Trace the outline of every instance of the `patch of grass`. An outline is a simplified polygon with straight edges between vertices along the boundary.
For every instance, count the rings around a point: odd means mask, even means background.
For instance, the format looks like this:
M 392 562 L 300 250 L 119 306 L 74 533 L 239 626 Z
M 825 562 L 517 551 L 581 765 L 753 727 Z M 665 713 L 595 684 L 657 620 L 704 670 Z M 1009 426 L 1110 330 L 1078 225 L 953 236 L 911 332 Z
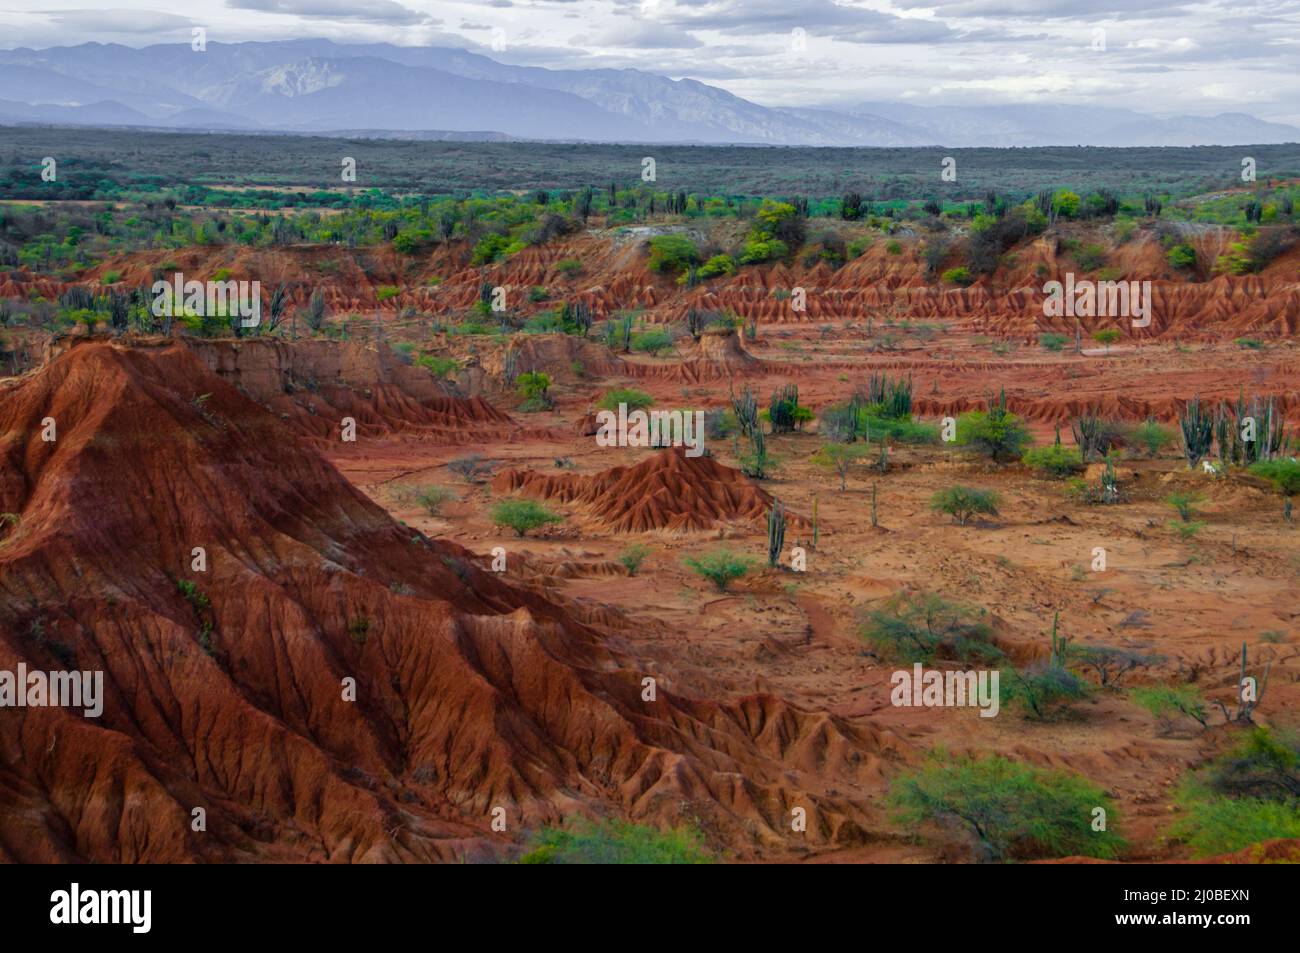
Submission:
M 663 831 L 619 820 L 596 820 L 580 819 L 563 828 L 546 827 L 529 837 L 529 849 L 520 859 L 521 864 L 705 864 L 713 862 L 714 857 L 703 845 L 702 838 L 697 830 L 685 826 Z
M 654 398 L 648 393 L 632 388 L 617 388 L 606 392 L 599 402 L 599 408 L 617 412 L 620 404 L 626 404 L 628 411 L 648 408 L 654 404 Z

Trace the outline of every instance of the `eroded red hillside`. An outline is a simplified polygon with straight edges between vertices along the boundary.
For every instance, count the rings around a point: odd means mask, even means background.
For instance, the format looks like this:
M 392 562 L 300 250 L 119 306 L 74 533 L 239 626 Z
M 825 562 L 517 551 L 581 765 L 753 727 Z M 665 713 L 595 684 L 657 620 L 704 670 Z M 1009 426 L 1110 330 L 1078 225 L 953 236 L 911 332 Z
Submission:
M 698 822 L 716 845 L 743 857 L 786 848 L 791 807 L 806 806 L 810 821 L 800 846 L 862 843 L 876 819 L 863 792 L 885 759 L 908 757 L 909 748 L 887 732 L 760 694 L 713 702 L 674 693 L 672 673 L 634 656 L 617 633 L 582 624 L 562 606 L 477 569 L 468 551 L 401 526 L 349 484 L 306 439 L 210 370 L 198 353 L 181 344 L 127 347 L 96 340 L 74 347 L 0 394 L 0 509 L 19 519 L 0 540 L 0 668 L 103 670 L 106 706 L 98 720 L 59 708 L 5 708 L 0 717 L 0 858 L 22 861 L 165 861 L 255 859 L 330 861 L 449 860 L 503 852 L 529 827 L 583 812 L 606 812 L 656 823 Z M 660 678 L 656 701 L 643 701 L 643 677 Z M 488 829 L 496 807 L 505 808 L 506 833 Z M 193 809 L 206 810 L 206 831 L 193 830 Z M 195 547 L 205 550 L 206 572 L 192 569 Z M 356 701 L 343 699 L 347 679 L 355 679 Z M 41 439 L 50 417 L 58 439 Z

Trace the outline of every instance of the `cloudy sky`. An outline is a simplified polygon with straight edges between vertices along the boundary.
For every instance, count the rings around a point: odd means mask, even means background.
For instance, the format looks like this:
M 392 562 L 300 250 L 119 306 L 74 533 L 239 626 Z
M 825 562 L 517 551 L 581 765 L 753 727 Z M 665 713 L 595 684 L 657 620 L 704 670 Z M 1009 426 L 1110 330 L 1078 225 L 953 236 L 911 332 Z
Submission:
M 766 105 L 827 105 L 877 100 L 928 104 L 1059 103 L 1125 106 L 1147 112 L 1205 114 L 1241 110 L 1265 119 L 1300 124 L 1300 0 L 810 0 L 474 0 L 465 3 L 416 0 L 186 0 L 185 5 L 139 0 L 59 4 L 59 0 L 0 0 L 0 46 L 42 47 L 96 41 L 140 46 L 189 40 L 192 26 L 205 27 L 210 42 L 324 36 L 341 40 L 463 47 L 511 63 L 565 68 L 634 67 L 670 76 L 696 78 Z

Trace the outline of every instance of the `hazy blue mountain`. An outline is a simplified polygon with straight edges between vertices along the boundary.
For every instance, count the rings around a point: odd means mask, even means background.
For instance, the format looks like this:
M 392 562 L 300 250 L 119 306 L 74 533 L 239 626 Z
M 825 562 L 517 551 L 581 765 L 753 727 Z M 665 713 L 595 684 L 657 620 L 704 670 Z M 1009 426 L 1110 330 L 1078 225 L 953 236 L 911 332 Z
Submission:
M 640 70 L 561 70 L 515 66 L 460 49 L 336 43 L 323 39 L 212 44 L 199 53 L 184 43 L 135 48 L 112 44 L 0 51 L 0 94 L 7 103 L 0 116 L 15 121 L 335 133 L 350 131 L 407 136 L 837 146 L 1227 145 L 1300 141 L 1300 129 L 1243 115 L 1153 117 L 1125 109 L 1048 105 L 969 107 L 870 102 L 807 108 L 769 108 L 692 79 L 673 79 Z

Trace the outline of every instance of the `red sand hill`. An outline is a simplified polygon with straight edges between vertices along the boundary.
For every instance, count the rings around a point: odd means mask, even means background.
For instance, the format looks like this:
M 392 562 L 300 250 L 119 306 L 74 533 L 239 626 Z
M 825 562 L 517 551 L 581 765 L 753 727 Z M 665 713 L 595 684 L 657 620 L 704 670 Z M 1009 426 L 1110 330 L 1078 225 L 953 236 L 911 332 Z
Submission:
M 908 757 L 892 735 L 760 694 L 723 702 L 695 700 L 660 687 L 656 702 L 640 700 L 647 663 L 629 655 L 618 637 L 580 624 L 561 607 L 474 568 L 469 552 L 402 527 L 350 485 L 308 442 L 211 371 L 184 345 L 130 348 L 96 340 L 74 347 L 0 394 L 0 510 L 19 520 L 0 536 L 0 668 L 103 670 L 105 699 L 100 719 L 62 708 L 5 708 L 0 717 L 0 859 L 18 861 L 170 862 L 191 860 L 446 861 L 501 852 L 533 825 L 558 822 L 578 811 L 604 812 L 660 824 L 696 818 L 712 839 L 744 857 L 787 846 L 791 806 L 805 805 L 811 823 L 799 846 L 861 843 L 872 821 L 858 782 L 879 774 L 883 758 Z M 762 496 L 739 488 L 712 506 L 752 511 Z M 506 808 L 507 833 L 489 832 L 494 807 Z M 193 548 L 206 549 L 207 572 L 192 570 Z M 196 807 L 206 810 L 206 832 L 191 829 Z M 45 417 L 56 423 L 57 440 L 41 440 Z M 347 679 L 355 679 L 356 701 L 343 700 Z
M 618 466 L 587 476 L 547 474 L 532 470 L 511 469 L 498 475 L 492 484 L 496 492 L 512 492 L 584 506 L 600 521 L 616 532 L 644 532 L 653 530 L 686 531 L 711 529 L 723 523 L 765 519 L 774 498 L 739 472 L 708 456 L 688 457 L 683 447 L 664 449 L 633 466 Z

